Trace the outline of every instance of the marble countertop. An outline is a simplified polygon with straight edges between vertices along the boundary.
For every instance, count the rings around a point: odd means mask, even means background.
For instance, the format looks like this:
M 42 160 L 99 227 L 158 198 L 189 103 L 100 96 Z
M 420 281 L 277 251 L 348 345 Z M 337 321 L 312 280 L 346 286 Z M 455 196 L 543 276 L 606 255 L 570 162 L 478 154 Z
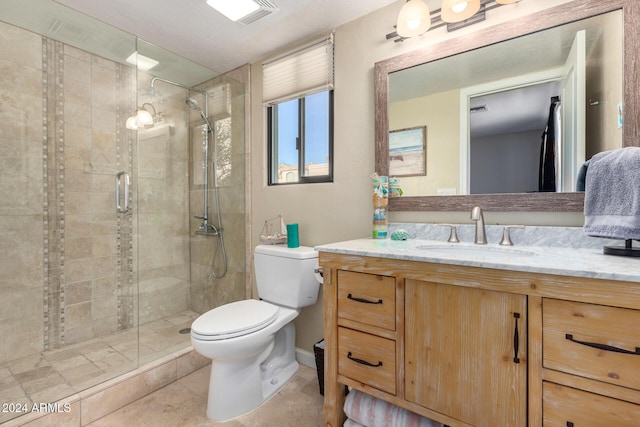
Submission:
M 576 248 L 533 246 L 501 246 L 496 244 L 478 245 L 471 243 L 449 243 L 442 241 L 419 239 L 410 239 L 403 241 L 396 241 L 388 239 L 376 239 L 366 238 L 316 246 L 317 251 L 344 254 L 469 266 L 518 271 L 601 279 L 640 282 L 640 258 L 604 255 L 602 248 Z

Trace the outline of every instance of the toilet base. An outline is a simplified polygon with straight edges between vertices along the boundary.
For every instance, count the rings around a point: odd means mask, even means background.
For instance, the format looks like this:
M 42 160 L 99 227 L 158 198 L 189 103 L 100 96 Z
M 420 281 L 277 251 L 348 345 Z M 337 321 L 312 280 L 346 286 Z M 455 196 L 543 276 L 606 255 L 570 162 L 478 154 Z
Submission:
M 217 421 L 228 420 L 247 413 L 263 404 L 290 380 L 297 372 L 299 365 L 295 358 L 295 327 L 293 323 L 289 323 L 274 335 L 273 341 L 263 352 L 256 357 L 238 361 L 234 360 L 212 361 L 207 410 L 207 418 Z
M 280 331 L 276 335 L 274 339 L 274 349 L 266 360 L 261 364 L 263 396 L 267 399 L 291 379 L 298 371 L 299 365 L 295 358 L 295 327 L 293 323 L 289 323 Z

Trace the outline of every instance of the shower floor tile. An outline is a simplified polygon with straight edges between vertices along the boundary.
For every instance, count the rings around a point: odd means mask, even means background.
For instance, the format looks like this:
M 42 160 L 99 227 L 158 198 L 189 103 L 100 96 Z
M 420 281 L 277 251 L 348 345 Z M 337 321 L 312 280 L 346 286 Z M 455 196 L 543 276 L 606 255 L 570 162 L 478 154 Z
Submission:
M 190 344 L 190 334 L 179 334 L 181 329 L 190 327 L 192 321 L 200 315 L 192 311 L 186 311 L 169 318 L 160 320 L 129 330 L 71 345 L 62 348 L 12 361 L 0 365 L 0 402 L 20 404 L 46 403 L 53 402 L 130 371 L 153 360 L 181 349 Z M 0 424 L 21 414 L 0 412 Z

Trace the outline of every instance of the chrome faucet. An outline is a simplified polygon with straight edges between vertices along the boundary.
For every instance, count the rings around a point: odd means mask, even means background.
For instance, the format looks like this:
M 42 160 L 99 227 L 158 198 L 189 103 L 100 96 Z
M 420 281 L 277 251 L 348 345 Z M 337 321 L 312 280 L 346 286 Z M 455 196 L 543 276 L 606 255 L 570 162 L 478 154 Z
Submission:
M 470 217 L 471 220 L 476 222 L 475 239 L 474 244 L 487 244 L 485 229 L 483 213 L 480 207 L 477 206 L 472 209 Z

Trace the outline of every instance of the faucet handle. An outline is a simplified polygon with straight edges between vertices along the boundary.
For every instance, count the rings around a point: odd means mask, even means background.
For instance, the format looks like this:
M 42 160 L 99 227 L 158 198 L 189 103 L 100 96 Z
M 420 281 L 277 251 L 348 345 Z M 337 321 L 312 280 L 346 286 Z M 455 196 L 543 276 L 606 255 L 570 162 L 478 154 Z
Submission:
M 501 242 L 498 244 L 505 246 L 513 246 L 513 242 L 511 241 L 510 234 L 510 229 L 517 228 L 523 229 L 526 227 L 523 225 L 509 225 L 504 227 L 503 236 Z
M 455 224 L 437 224 L 440 226 L 450 227 L 450 235 L 448 241 L 450 243 L 458 243 L 460 242 L 457 235 L 457 229 Z

